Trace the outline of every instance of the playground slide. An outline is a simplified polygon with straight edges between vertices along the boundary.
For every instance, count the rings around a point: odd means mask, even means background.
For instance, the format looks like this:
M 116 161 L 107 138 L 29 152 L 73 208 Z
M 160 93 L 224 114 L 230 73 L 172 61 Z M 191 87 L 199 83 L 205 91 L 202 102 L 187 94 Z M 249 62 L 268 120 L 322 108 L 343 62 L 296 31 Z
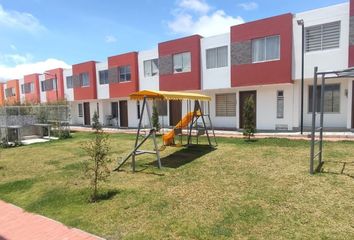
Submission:
M 175 137 L 174 129 L 181 129 L 186 128 L 191 121 L 192 121 L 193 117 L 193 112 L 189 112 L 183 117 L 171 131 L 167 133 L 162 136 L 163 142 L 165 146 L 171 145 L 173 143 L 174 135 Z M 198 116 L 202 115 L 201 114 L 200 111 L 196 112 L 197 117 Z

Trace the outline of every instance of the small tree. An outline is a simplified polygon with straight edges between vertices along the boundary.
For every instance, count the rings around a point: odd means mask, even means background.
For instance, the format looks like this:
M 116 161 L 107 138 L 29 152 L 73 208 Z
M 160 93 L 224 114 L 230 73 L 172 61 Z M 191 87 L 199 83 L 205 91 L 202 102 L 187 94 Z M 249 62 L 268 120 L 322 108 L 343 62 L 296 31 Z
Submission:
M 152 123 L 153 127 L 157 130 L 155 131 L 160 131 L 161 126 L 160 125 L 159 120 L 159 116 L 158 111 L 156 106 L 154 104 L 153 108 L 152 119 Z
M 108 167 L 108 163 L 112 160 L 108 156 L 110 149 L 110 144 L 108 135 L 103 131 L 101 125 L 98 121 L 98 116 L 95 112 L 93 119 L 93 128 L 95 129 L 95 133 L 93 139 L 85 143 L 83 147 L 89 157 L 88 159 L 84 161 L 84 171 L 85 175 L 90 181 L 90 186 L 91 190 L 90 201 L 95 202 L 98 200 L 99 196 L 98 192 L 99 182 L 106 181 L 110 174 Z
M 252 97 L 250 96 L 246 99 L 243 111 L 244 128 L 243 135 L 247 137 L 248 140 L 250 140 L 251 136 L 254 136 L 255 130 L 255 103 Z
M 102 125 L 99 121 L 99 116 L 97 112 L 95 110 L 92 120 L 92 129 L 96 131 L 96 132 L 102 130 Z

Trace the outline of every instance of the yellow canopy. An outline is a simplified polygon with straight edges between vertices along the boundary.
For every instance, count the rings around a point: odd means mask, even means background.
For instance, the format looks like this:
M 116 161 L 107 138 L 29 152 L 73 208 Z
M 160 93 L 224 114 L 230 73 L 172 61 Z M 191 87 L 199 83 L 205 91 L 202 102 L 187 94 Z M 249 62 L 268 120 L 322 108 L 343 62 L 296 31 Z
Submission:
M 134 93 L 130 94 L 130 99 L 137 100 L 141 100 L 145 97 L 149 99 L 172 100 L 196 100 L 207 101 L 211 101 L 211 97 L 205 95 L 194 93 L 181 92 L 163 91 L 142 90 Z

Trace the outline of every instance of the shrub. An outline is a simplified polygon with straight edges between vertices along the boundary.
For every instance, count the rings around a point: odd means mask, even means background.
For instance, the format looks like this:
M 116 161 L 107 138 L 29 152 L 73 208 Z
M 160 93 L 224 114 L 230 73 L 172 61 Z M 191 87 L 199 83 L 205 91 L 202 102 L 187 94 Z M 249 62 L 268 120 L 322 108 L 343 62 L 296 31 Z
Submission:
M 252 135 L 253 136 L 254 136 L 255 130 L 255 104 L 253 99 L 251 96 L 246 99 L 244 107 L 243 120 L 244 118 L 244 128 L 243 135 L 246 136 L 249 141 Z
M 153 108 L 152 119 L 152 123 L 153 127 L 157 130 L 155 131 L 160 131 L 161 126 L 160 125 L 159 120 L 159 116 L 158 111 L 156 106 L 154 104 Z

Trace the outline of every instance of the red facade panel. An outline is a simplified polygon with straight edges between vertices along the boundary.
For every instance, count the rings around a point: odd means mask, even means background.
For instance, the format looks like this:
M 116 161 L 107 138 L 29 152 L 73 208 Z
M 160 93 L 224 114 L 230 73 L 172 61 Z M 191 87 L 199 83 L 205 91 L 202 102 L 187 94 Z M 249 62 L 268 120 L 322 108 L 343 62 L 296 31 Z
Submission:
M 169 41 L 158 44 L 159 57 L 169 56 L 173 57 L 174 53 L 175 54 L 186 52 L 191 52 L 191 71 L 189 72 L 180 73 L 160 74 L 159 80 L 159 84 L 160 90 L 172 91 L 195 90 L 201 90 L 201 64 L 200 39 L 203 38 L 199 35 L 194 35 L 187 37 L 183 38 Z
M 6 98 L 6 104 L 12 105 L 15 104 L 19 104 L 20 102 L 20 97 L 19 84 L 19 80 L 15 79 L 17 80 L 10 80 L 6 82 L 6 89 L 13 88 L 15 89 L 15 96 L 7 97 Z
M 40 103 L 40 91 L 39 78 L 39 74 L 32 74 L 28 75 L 25 75 L 24 78 L 24 84 L 29 83 L 33 83 L 34 88 L 32 93 L 25 93 L 25 102 L 28 103 L 35 104 Z
M 231 66 L 231 86 L 234 87 L 274 84 L 285 83 L 292 83 L 291 71 L 292 65 L 292 13 L 282 15 L 247 23 L 231 27 L 231 43 L 236 43 L 248 41 L 259 38 L 270 36 L 279 35 L 280 37 L 280 60 L 246 64 L 234 65 Z
M 4 89 L 4 83 L 0 83 L 0 106 L 3 106 L 5 102 Z
M 120 82 L 110 82 L 109 85 L 109 94 L 110 98 L 114 98 L 125 97 L 129 96 L 130 94 L 139 90 L 139 85 L 138 62 L 138 53 L 136 52 L 132 52 L 128 53 L 114 56 L 108 58 L 108 67 L 109 69 L 113 68 L 126 66 L 130 66 L 131 73 L 131 77 L 130 81 Z
M 350 16 L 354 16 L 354 0 L 350 0 Z
M 58 69 L 54 69 L 46 71 L 47 74 L 45 75 L 45 79 L 51 79 L 56 78 L 57 82 L 57 89 L 49 90 L 51 91 L 46 91 L 46 96 L 47 102 L 52 102 L 64 100 L 64 90 L 63 73 L 63 69 L 61 68 L 56 68 Z
M 76 64 L 72 66 L 73 76 L 80 76 L 81 73 L 88 73 L 89 79 L 89 86 L 85 87 L 78 86 L 74 86 L 74 91 L 73 89 L 74 95 L 74 100 L 86 100 L 97 99 L 97 95 L 96 74 L 96 65 L 95 61 L 88 61 L 90 62 L 79 63 L 81 64 Z

